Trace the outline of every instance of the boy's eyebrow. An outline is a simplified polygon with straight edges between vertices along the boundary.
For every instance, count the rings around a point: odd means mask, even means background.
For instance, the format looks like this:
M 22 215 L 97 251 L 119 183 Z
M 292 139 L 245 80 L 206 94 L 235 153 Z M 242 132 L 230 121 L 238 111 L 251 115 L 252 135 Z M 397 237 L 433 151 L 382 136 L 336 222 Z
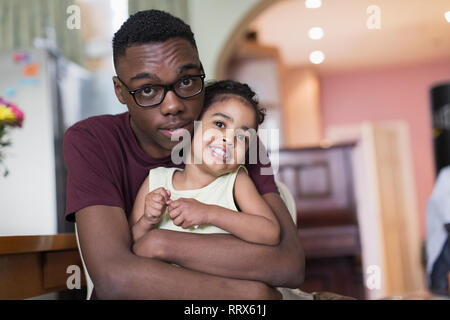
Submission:
M 146 72 L 143 72 L 136 75 L 130 79 L 130 82 L 141 79 L 145 78 L 152 79 L 157 81 L 161 81 L 159 77 L 155 74 Z M 182 73 L 187 70 L 194 69 L 201 70 L 201 67 L 198 65 L 191 63 L 190 63 L 182 66 L 177 69 L 177 73 L 178 75 Z
M 196 70 L 201 71 L 201 67 L 198 65 L 191 63 L 190 63 L 182 66 L 177 69 L 177 73 L 178 75 L 187 70 L 192 69 L 198 69 Z
M 140 79 L 146 78 L 153 79 L 157 81 L 160 81 L 160 78 L 155 74 L 144 72 L 136 75 L 130 79 L 130 82 Z

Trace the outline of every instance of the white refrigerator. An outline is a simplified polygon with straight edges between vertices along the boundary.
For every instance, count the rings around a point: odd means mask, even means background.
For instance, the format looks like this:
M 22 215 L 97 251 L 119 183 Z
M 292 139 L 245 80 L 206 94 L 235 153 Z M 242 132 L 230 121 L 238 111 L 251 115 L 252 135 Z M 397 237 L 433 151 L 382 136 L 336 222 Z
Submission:
M 66 172 L 62 152 L 63 135 L 67 127 L 86 116 L 84 111 L 90 109 L 91 73 L 47 49 L 24 49 L 22 50 L 0 52 L 0 95 L 5 100 L 15 104 L 24 112 L 25 116 L 22 128 L 10 128 L 8 137 L 12 144 L 4 150 L 5 155 L 4 162 L 9 171 L 9 176 L 0 175 L 0 236 L 19 235 L 40 235 L 73 232 L 73 225 L 64 221 Z M 16 57 L 26 57 L 21 60 Z

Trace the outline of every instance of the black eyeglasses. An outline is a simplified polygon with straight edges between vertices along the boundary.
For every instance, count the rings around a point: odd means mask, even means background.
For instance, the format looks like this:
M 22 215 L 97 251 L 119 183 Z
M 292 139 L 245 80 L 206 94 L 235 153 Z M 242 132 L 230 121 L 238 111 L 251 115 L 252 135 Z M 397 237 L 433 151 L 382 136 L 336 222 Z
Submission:
M 187 75 L 170 84 L 164 85 L 156 85 L 158 84 L 147 85 L 131 91 L 117 75 L 118 82 L 132 95 L 136 104 L 142 107 L 153 107 L 159 105 L 164 99 L 169 90 L 173 91 L 179 98 L 185 99 L 193 97 L 200 94 L 203 90 L 204 86 L 204 82 L 205 74 L 200 75 Z

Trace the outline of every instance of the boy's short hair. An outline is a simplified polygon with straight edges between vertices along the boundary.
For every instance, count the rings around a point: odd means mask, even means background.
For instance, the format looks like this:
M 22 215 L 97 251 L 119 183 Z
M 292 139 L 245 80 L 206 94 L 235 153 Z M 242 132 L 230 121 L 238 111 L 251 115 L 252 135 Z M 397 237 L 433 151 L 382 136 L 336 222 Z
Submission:
M 205 89 L 205 95 L 204 106 L 200 118 L 212 103 L 225 101 L 232 98 L 237 98 L 244 103 L 252 107 L 255 111 L 256 116 L 255 118 L 257 127 L 264 121 L 266 113 L 266 109 L 259 107 L 259 102 L 256 97 L 256 93 L 246 84 L 237 81 L 231 80 L 224 80 L 220 81 L 213 81 L 206 84 Z
M 124 22 L 120 28 L 114 35 L 112 42 L 114 64 L 116 65 L 117 59 L 125 54 L 126 49 L 131 46 L 151 43 L 156 42 L 163 42 L 172 38 L 180 38 L 188 40 L 196 50 L 197 48 L 193 34 L 189 25 L 188 25 L 180 19 L 166 12 L 158 10 L 147 10 L 140 11 L 132 15 Z

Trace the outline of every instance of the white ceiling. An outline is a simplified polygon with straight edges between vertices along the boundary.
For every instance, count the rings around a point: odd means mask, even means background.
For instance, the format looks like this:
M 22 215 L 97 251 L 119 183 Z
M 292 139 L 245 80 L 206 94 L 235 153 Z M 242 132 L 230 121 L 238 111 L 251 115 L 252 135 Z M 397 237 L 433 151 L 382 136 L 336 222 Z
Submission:
M 263 44 L 277 47 L 280 51 L 284 62 L 291 66 L 313 66 L 321 73 L 345 70 L 425 63 L 442 60 L 450 60 L 450 24 L 446 20 L 444 14 L 450 10 L 450 0 L 322 0 L 322 7 L 317 9 L 306 9 L 303 0 L 286 0 L 277 2 L 265 10 L 251 23 L 250 28 L 258 32 L 258 41 Z M 370 16 L 366 11 L 370 5 L 376 5 L 380 8 L 381 28 L 371 30 L 366 26 Z M 315 50 L 322 50 L 325 55 L 325 61 L 320 65 L 312 65 L 309 61 L 309 53 Z M 308 36 L 308 30 L 312 27 L 323 27 L 325 36 L 320 40 L 311 40 Z

